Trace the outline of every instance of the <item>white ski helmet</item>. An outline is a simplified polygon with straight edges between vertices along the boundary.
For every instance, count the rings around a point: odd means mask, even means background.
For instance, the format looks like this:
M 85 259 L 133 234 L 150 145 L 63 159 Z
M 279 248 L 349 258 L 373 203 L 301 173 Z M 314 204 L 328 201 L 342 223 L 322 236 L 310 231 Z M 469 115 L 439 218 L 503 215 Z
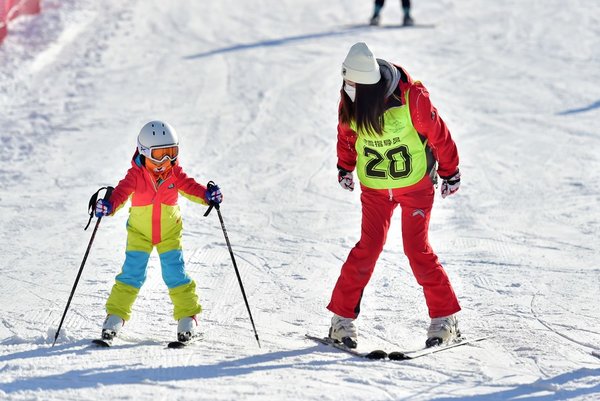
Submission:
M 141 129 L 137 139 L 137 147 L 140 154 L 153 161 L 159 163 L 167 159 L 172 161 L 176 159 L 178 154 L 178 148 L 179 142 L 178 137 L 173 127 L 164 121 L 155 120 L 147 123 Z

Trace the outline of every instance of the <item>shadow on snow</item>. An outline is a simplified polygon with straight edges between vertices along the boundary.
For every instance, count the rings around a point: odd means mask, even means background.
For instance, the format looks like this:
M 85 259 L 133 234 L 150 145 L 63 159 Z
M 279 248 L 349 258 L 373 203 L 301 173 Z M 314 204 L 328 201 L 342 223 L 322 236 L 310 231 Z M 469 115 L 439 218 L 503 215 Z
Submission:
M 600 100 L 597 101 L 587 106 L 579 108 L 567 110 L 557 113 L 557 115 L 567 115 L 581 113 L 593 110 L 599 108 L 600 108 Z
M 281 351 L 246 357 L 240 359 L 219 362 L 214 364 L 149 368 L 136 368 L 136 364 L 132 365 L 114 364 L 97 368 L 70 371 L 55 375 L 31 377 L 9 383 L 4 383 L 2 390 L 7 394 L 23 391 L 79 389 L 96 387 L 100 384 L 107 385 L 135 384 L 153 382 L 164 382 L 186 380 L 208 379 L 227 376 L 239 376 L 255 372 L 282 369 L 307 367 L 313 369 L 329 364 L 336 364 L 336 361 L 322 361 L 298 362 L 295 358 L 303 355 L 314 354 L 318 346 L 297 350 Z M 38 349 L 37 351 L 19 353 L 19 358 L 42 356 L 46 353 Z M 289 363 L 269 363 L 282 359 L 293 358 L 295 362 Z M 52 354 L 59 354 L 67 352 L 66 348 L 55 352 L 47 351 Z M 101 350 L 94 350 L 91 352 L 104 352 Z
M 319 369 L 320 367 L 339 363 L 337 360 L 298 362 L 297 358 L 304 355 L 314 354 L 321 347 L 317 345 L 309 348 L 273 352 L 203 365 L 163 367 L 153 368 L 147 367 L 137 368 L 138 364 L 113 364 L 96 368 L 72 370 L 60 374 L 31 377 L 3 384 L 2 391 L 7 394 L 23 391 L 80 389 L 96 387 L 100 384 L 107 385 L 137 384 L 141 383 L 207 379 L 250 374 L 256 372 L 295 368 Z M 571 372 L 567 372 L 549 379 L 540 379 L 531 383 L 521 384 L 512 388 L 486 394 L 463 395 L 454 397 L 448 396 L 433 399 L 437 401 L 455 401 L 459 399 L 464 401 L 521 400 L 531 401 L 548 399 L 548 392 L 553 393 L 551 398 L 561 400 L 600 392 L 600 384 L 583 387 L 576 383 L 571 390 L 569 383 L 580 381 L 586 378 L 600 378 L 600 368 L 582 368 Z M 83 340 L 73 344 L 74 343 L 21 352 L 2 357 L 0 361 L 60 355 L 68 353 L 80 354 L 105 351 L 88 348 L 89 342 Z M 122 344 L 118 348 L 140 347 L 134 344 Z M 273 363 L 290 357 L 294 362 L 284 363 Z M 82 351 L 79 346 L 85 347 Z
M 562 389 L 570 383 L 586 378 L 593 378 L 600 377 L 600 368 L 596 369 L 582 368 L 571 372 L 567 372 L 549 379 L 540 379 L 532 383 L 518 385 L 513 388 L 487 394 L 481 394 L 464 396 L 464 395 L 454 397 L 448 396 L 437 398 L 431 398 L 435 401 L 475 401 L 510 400 L 529 401 L 546 400 L 550 399 L 555 400 L 565 400 L 577 397 L 593 394 L 598 394 L 600 391 L 600 384 L 596 384 L 586 388 L 582 388 L 581 385 L 574 385 L 572 389 Z M 549 392 L 554 394 L 549 396 Z
M 264 47 L 271 47 L 285 45 L 290 43 L 330 37 L 347 35 L 364 30 L 374 30 L 379 28 L 363 24 L 358 24 L 356 25 L 348 25 L 337 30 L 285 37 L 277 39 L 265 40 L 252 43 L 243 43 L 215 49 L 191 55 L 185 56 L 182 58 L 189 60 L 204 58 L 211 56 Z M 407 28 L 400 25 L 395 25 L 391 26 L 386 26 L 385 29 L 396 29 Z

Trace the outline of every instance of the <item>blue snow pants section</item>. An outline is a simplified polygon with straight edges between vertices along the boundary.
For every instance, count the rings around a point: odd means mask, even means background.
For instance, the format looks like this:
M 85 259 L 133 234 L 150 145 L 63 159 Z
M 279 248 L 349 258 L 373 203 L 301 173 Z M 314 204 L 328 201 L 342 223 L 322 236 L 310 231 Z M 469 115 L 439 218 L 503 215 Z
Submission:
M 193 280 L 185 273 L 183 255 L 181 250 L 172 250 L 159 255 L 161 263 L 163 279 L 169 289 L 175 288 L 189 283 Z
M 141 288 L 146 279 L 147 266 L 150 254 L 142 251 L 127 251 L 125 261 L 121 273 L 116 276 L 116 280 L 136 288 Z

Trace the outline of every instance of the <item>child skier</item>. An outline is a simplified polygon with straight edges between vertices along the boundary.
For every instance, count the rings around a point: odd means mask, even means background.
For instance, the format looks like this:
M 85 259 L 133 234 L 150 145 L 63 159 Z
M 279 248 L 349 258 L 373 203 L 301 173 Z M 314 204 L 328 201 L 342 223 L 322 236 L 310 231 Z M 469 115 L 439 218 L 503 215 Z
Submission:
M 110 343 L 130 316 L 132 306 L 146 278 L 147 265 L 151 251 L 156 246 L 160 259 L 163 279 L 168 288 L 174 308 L 173 317 L 178 321 L 177 336 L 179 341 L 186 342 L 194 337 L 197 324 L 196 315 L 202 311 L 196 293 L 196 284 L 185 271 L 182 250 L 182 220 L 177 202 L 179 193 L 194 202 L 206 205 L 222 203 L 222 195 L 218 186 L 211 185 L 207 188 L 186 175 L 178 162 L 179 142 L 176 132 L 167 122 L 151 121 L 143 126 L 137 138 L 137 149 L 132 159 L 132 166 L 116 187 L 108 200 L 102 199 L 97 201 L 95 213 L 97 217 L 112 215 L 131 198 L 130 216 L 127 222 L 127 238 L 126 255 L 122 270 L 117 276 L 106 304 L 107 316 L 102 328 L 102 339 Z

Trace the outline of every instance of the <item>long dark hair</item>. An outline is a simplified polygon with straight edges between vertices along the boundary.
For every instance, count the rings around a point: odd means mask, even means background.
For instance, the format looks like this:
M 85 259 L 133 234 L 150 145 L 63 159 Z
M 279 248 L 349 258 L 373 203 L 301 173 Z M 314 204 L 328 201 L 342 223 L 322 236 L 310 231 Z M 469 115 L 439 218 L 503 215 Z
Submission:
M 385 111 L 385 95 L 387 88 L 385 79 L 381 78 L 376 84 L 356 84 L 356 97 L 354 103 L 343 90 L 344 82 L 342 82 L 341 95 L 341 106 L 339 110 L 339 118 L 342 123 L 350 124 L 352 121 L 356 121 L 357 130 L 361 130 L 369 134 L 383 135 L 384 125 L 383 115 Z

